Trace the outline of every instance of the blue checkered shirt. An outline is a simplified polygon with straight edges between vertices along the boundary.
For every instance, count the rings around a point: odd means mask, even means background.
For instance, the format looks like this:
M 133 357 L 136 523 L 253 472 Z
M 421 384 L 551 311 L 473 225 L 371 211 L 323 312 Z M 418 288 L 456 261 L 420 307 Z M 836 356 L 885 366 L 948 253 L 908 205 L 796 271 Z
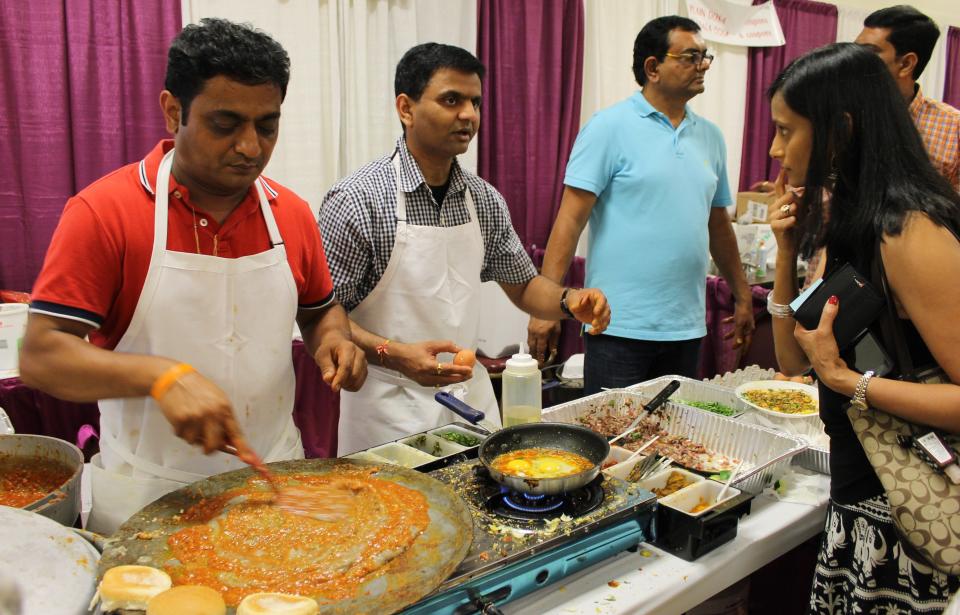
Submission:
M 396 182 L 391 160 L 395 153 L 400 156 L 400 188 L 407 194 L 407 223 L 421 226 L 452 227 L 468 223 L 470 219 L 464 193 L 469 186 L 477 213 L 484 245 L 484 257 L 480 280 L 516 284 L 529 282 L 537 272 L 511 224 L 508 208 L 502 195 L 486 181 L 462 169 L 455 159 L 452 166 L 449 187 L 442 204 L 437 203 L 418 166 L 400 137 L 394 153 L 373 161 L 338 182 L 325 196 L 319 215 L 319 226 L 338 301 L 349 311 L 357 307 L 376 285 L 385 271 L 392 252 L 396 231 Z

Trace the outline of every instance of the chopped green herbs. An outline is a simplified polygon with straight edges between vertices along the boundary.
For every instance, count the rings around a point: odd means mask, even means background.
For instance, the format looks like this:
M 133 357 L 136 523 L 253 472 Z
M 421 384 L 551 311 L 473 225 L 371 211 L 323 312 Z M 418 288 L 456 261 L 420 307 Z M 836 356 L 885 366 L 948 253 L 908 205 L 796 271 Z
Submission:
M 470 447 L 478 445 L 480 442 L 480 438 L 475 437 L 455 431 L 448 432 L 444 432 L 437 435 L 449 441 L 465 446 Z
M 683 401 L 679 401 L 678 403 L 689 406 L 695 407 L 725 416 L 731 416 L 737 413 L 736 411 L 728 406 L 718 402 Z

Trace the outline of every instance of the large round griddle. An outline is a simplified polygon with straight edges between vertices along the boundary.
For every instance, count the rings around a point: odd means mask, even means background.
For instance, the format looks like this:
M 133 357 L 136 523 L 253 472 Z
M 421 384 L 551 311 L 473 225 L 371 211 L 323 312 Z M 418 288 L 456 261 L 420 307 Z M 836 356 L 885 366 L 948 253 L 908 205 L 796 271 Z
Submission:
M 426 497 L 429 507 L 430 524 L 407 551 L 386 564 L 382 574 L 376 574 L 363 583 L 353 598 L 334 602 L 323 596 L 314 596 L 324 614 L 389 613 L 397 611 L 427 595 L 447 578 L 465 557 L 473 538 L 473 524 L 469 508 L 448 486 L 424 474 L 396 466 L 349 459 L 314 459 L 272 463 L 267 466 L 276 474 L 324 474 L 351 467 L 379 467 L 374 477 L 393 482 L 418 491 Z M 209 477 L 163 496 L 129 518 L 107 542 L 98 569 L 98 580 L 110 567 L 126 564 L 148 565 L 163 569 L 170 556 L 166 538 L 188 525 L 173 518 L 201 500 L 244 485 L 253 474 L 249 468 Z

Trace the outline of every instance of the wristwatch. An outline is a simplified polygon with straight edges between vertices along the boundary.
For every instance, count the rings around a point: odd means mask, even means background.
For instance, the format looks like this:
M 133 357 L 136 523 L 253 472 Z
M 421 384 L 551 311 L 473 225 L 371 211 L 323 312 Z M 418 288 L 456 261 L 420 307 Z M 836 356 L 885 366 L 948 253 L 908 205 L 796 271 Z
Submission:
M 567 317 L 571 319 L 575 319 L 574 315 L 567 304 L 567 294 L 573 289 L 569 288 L 564 288 L 561 296 L 560 305 L 561 310 Z
M 859 410 L 864 411 L 869 407 L 867 402 L 866 395 L 868 384 L 870 380 L 876 373 L 872 370 L 868 370 L 860 378 L 855 388 L 853 397 L 851 399 L 851 405 Z

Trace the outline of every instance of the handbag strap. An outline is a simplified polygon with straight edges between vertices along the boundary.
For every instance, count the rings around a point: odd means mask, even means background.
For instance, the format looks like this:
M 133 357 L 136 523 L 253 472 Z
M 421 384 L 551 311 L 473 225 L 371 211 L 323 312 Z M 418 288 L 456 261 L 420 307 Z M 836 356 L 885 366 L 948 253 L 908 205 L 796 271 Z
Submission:
M 896 307 L 886 274 L 881 252 L 881 239 L 878 238 L 875 247 L 875 255 L 872 266 L 874 281 L 882 290 L 885 298 L 885 308 L 878 319 L 882 337 L 888 347 L 892 346 L 893 353 L 902 379 L 914 380 L 914 365 L 899 316 L 896 312 Z

